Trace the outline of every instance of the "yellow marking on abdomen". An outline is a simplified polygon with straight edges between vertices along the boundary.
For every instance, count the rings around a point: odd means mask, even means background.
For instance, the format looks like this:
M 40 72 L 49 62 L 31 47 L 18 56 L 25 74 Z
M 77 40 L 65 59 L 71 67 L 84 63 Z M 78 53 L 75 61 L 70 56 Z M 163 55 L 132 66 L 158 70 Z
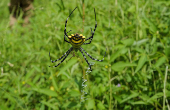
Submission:
M 79 48 L 85 41 L 85 39 L 83 39 L 76 41 L 72 39 L 69 39 L 71 44 L 74 48 Z

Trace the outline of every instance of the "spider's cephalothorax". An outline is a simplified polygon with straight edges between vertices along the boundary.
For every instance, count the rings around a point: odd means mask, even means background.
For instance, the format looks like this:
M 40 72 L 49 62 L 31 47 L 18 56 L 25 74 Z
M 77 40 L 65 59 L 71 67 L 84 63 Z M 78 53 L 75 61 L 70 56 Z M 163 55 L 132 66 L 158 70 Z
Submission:
M 86 37 L 81 34 L 75 33 L 77 34 L 71 34 L 71 36 L 68 36 L 67 33 L 71 31 L 71 30 L 67 32 L 66 29 L 68 19 L 71 15 L 73 12 L 77 7 L 70 13 L 70 14 L 65 23 L 64 36 L 64 41 L 71 44 L 72 46 L 67 52 L 58 59 L 53 61 L 54 60 L 51 60 L 51 56 L 50 58 L 51 62 L 53 63 L 59 60 L 61 60 L 61 62 L 55 66 L 53 67 L 57 67 L 59 65 L 65 60 L 72 50 L 78 51 L 79 50 L 82 54 L 84 58 L 88 64 L 91 71 L 92 71 L 91 66 L 91 65 L 88 61 L 86 57 L 83 52 L 83 51 L 93 60 L 99 61 L 101 62 L 103 61 L 106 54 L 106 51 L 105 54 L 102 60 L 99 60 L 94 58 L 85 51 L 81 46 L 81 45 L 85 45 L 90 44 L 93 38 L 95 30 L 96 30 L 97 26 L 96 16 L 95 9 L 94 10 L 95 16 L 95 20 L 96 22 L 94 30 L 92 32 L 92 27 L 91 29 L 91 33 L 92 35 L 88 38 L 84 38 Z M 67 37 L 69 40 L 70 41 L 66 40 L 65 36 L 67 36 Z M 87 43 L 83 43 L 88 40 L 89 40 L 91 40 Z M 50 56 L 50 52 L 49 51 L 49 56 Z

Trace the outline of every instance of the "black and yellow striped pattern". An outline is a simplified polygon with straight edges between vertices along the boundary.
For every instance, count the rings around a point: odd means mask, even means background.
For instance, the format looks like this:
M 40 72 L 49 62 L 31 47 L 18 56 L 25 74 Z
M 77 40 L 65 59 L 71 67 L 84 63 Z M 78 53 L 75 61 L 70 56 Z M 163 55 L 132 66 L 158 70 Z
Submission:
M 71 34 L 71 36 L 68 36 L 70 42 L 74 49 L 79 49 L 81 45 L 85 42 L 85 36 L 84 36 L 81 34 L 75 33 L 77 34 Z

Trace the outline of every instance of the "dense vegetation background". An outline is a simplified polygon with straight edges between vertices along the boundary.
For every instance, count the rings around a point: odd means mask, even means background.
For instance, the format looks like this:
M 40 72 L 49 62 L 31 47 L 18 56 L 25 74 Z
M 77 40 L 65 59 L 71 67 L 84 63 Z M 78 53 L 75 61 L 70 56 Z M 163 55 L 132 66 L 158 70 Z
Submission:
M 127 110 L 131 109 L 136 110 L 165 110 L 170 109 L 170 71 L 169 67 L 170 53 L 170 0 L 125 0 L 69 0 L 65 1 L 61 0 L 34 0 L 34 15 L 30 20 L 31 24 L 25 28 L 21 26 L 23 21 L 20 16 L 17 23 L 13 29 L 9 28 L 9 13 L 7 5 L 9 0 L 1 0 L 0 5 L 0 68 L 1 72 L 0 77 L 0 110 L 48 110 L 53 109 L 80 110 L 90 109 L 99 110 L 103 109 L 110 110 Z M 98 26 L 91 44 L 82 46 L 89 54 L 101 60 L 106 50 L 106 56 L 103 62 L 94 61 L 88 58 L 89 61 L 94 64 L 92 67 L 93 71 L 85 76 L 88 66 L 80 52 L 78 52 L 78 57 L 74 57 L 70 61 L 71 53 L 68 57 L 61 65 L 56 68 L 50 68 L 49 65 L 55 65 L 59 63 L 51 64 L 49 56 L 49 50 L 53 59 L 57 59 L 62 55 L 72 46 L 64 41 L 64 31 L 65 21 L 70 13 L 76 6 L 78 7 L 69 19 L 67 25 L 67 30 L 73 30 L 68 34 L 81 33 L 87 37 L 91 35 L 91 28 L 94 29 L 95 23 L 94 8 L 96 9 Z M 84 95 L 85 101 L 81 100 L 82 92 L 82 76 L 87 78 L 85 90 L 88 95 Z

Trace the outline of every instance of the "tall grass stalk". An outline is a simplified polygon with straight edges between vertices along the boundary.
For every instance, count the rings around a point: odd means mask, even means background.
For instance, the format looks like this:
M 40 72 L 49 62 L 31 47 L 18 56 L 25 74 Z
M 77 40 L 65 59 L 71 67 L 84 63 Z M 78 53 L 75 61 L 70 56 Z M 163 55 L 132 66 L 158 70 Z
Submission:
M 163 91 L 164 95 L 163 100 L 163 110 L 165 110 L 165 100 L 167 100 L 166 97 L 166 86 L 167 78 L 168 70 L 168 66 L 166 66 L 165 72 L 164 83 L 164 87 Z M 169 110 L 169 104 L 167 102 L 168 108 Z

